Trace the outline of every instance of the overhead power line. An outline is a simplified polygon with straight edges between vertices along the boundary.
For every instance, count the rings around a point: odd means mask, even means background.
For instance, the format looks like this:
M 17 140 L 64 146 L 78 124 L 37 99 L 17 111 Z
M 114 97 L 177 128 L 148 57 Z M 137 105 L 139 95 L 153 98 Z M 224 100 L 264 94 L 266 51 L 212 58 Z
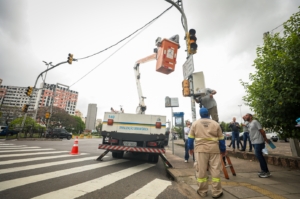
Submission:
M 145 30 L 157 19 L 161 16 L 172 7 L 172 6 L 167 9 L 161 14 L 153 20 L 145 25 L 145 26 L 142 27 L 144 28 L 133 37 L 129 40 L 123 45 L 111 54 L 105 59 L 95 67 L 92 69 L 87 73 L 71 85 L 69 86 L 71 87 L 77 83 L 89 74 L 94 70 L 101 65 L 116 53 L 131 41 L 141 33 Z M 100 50 L 99 54 L 101 52 Z
M 172 5 L 159 15 L 143 26 L 132 33 L 118 42 L 105 49 L 91 55 L 81 58 L 73 59 L 76 60 L 80 60 L 88 58 L 94 56 L 103 52 L 115 46 L 125 40 L 133 35 L 140 30 L 144 28 L 148 25 L 150 24 L 157 19 L 162 16 L 162 15 L 173 7 L 173 5 Z

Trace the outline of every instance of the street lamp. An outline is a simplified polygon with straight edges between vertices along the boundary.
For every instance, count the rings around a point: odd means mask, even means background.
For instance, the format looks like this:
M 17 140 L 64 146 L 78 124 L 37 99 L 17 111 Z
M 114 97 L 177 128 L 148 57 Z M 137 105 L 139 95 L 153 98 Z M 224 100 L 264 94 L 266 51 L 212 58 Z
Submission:
M 242 124 L 242 117 L 241 108 L 242 104 L 237 106 L 241 107 L 240 108 L 241 119 L 241 123 L 239 124 Z

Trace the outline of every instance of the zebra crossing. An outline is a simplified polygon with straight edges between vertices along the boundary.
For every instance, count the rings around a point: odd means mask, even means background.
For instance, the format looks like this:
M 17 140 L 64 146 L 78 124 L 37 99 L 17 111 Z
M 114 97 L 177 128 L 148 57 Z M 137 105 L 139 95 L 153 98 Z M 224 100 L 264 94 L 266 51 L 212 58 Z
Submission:
M 57 151 L 51 148 L 44 148 L 31 146 L 0 143 L 0 195 L 5 194 L 6 198 L 16 198 L 14 194 L 18 191 L 26 190 L 33 185 L 37 184 L 41 185 L 49 186 L 49 182 L 57 181 L 59 183 L 65 178 L 70 179 L 71 183 L 64 185 L 51 191 L 51 187 L 47 187 L 48 191 L 38 194 L 30 193 L 27 197 L 21 194 L 18 198 L 67 198 L 65 199 L 83 197 L 89 194 L 102 193 L 107 188 L 111 188 L 117 183 L 124 181 L 133 176 L 139 175 L 143 172 L 149 172 L 149 169 L 154 168 L 156 164 L 151 164 L 143 162 L 134 163 L 127 159 L 112 159 L 111 156 L 105 156 L 103 162 L 94 161 L 99 156 L 94 156 L 87 153 L 82 153 L 78 156 L 69 155 L 67 151 Z M 133 199 L 141 198 L 150 199 L 155 199 L 169 187 L 173 183 L 169 180 L 164 180 L 155 178 L 142 184 L 136 183 L 137 188 L 130 193 L 120 198 Z M 72 181 L 73 176 L 87 176 L 85 175 L 93 176 L 89 179 L 86 179 L 77 183 Z M 115 187 L 118 189 L 127 189 L 120 187 Z M 65 169 L 54 170 L 61 167 Z M 28 191 L 22 191 L 28 194 Z M 22 173 L 23 175 L 18 175 Z M 27 176 L 27 171 L 29 175 Z

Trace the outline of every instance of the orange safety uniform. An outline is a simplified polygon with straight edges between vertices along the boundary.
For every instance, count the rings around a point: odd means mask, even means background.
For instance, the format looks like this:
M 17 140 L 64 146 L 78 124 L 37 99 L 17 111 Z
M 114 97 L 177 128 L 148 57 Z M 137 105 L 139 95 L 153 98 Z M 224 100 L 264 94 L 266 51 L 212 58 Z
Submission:
M 193 123 L 188 137 L 195 140 L 195 147 L 194 152 L 196 161 L 194 164 L 196 171 L 197 179 L 199 187 L 198 192 L 202 197 L 206 197 L 208 190 L 207 165 L 209 165 L 209 170 L 212 176 L 212 196 L 215 197 L 219 196 L 222 192 L 222 188 L 220 178 L 221 163 L 220 159 L 220 155 L 219 140 L 224 140 L 223 134 L 219 124 L 213 120 L 206 118 L 202 118 Z

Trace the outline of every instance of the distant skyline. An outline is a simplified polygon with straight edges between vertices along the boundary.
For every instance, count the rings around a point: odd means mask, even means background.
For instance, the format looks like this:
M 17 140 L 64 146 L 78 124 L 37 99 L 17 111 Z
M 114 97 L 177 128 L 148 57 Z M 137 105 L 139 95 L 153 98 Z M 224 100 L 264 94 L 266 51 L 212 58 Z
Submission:
M 47 68 L 43 61 L 56 64 L 67 60 L 68 54 L 72 53 L 76 59 L 93 54 L 110 46 L 144 25 L 168 8 L 170 4 L 163 0 L 142 1 L 134 0 L 125 1 L 119 0 L 112 1 L 96 0 L 85 1 L 77 0 L 52 1 L 42 0 L 0 0 L 0 77 L 3 81 L 2 85 L 27 87 L 33 85 L 39 73 Z M 270 31 L 289 19 L 291 15 L 299 10 L 300 0 L 266 0 L 254 1 L 226 0 L 222 1 L 214 0 L 207 1 L 201 0 L 183 0 L 184 9 L 188 20 L 188 27 L 196 30 L 198 50 L 194 56 L 195 72 L 203 71 L 206 86 L 218 92 L 214 97 L 217 102 L 220 121 L 229 122 L 235 116 L 240 123 L 240 109 L 238 105 L 242 104 L 241 110 L 243 115 L 250 111 L 249 107 L 244 104 L 242 97 L 246 95 L 245 91 L 240 83 L 240 79 L 249 83 L 249 73 L 255 73 L 255 69 L 252 65 L 256 57 L 256 47 L 263 45 L 263 33 Z M 89 103 L 98 103 L 97 119 L 103 119 L 104 113 L 110 111 L 111 106 L 118 111 L 122 105 L 125 113 L 134 113 L 139 103 L 133 68 L 136 61 L 152 54 L 155 47 L 155 41 L 157 37 L 168 38 L 178 33 L 181 47 L 178 51 L 176 68 L 174 73 L 166 75 L 155 71 L 156 61 L 143 64 L 140 68 L 142 89 L 147 109 L 146 114 L 161 115 L 167 115 L 167 120 L 171 118 L 171 108 L 165 108 L 165 97 L 179 97 L 179 108 L 174 108 L 174 112 L 185 112 L 185 119 L 192 120 L 190 98 L 182 96 L 182 89 L 181 85 L 183 78 L 182 66 L 186 60 L 185 34 L 182 27 L 180 14 L 176 8 L 172 8 L 102 64 L 85 77 L 81 78 L 98 65 L 128 41 L 128 39 L 111 49 L 90 58 L 59 66 L 48 73 L 46 83 L 53 84 L 59 83 L 70 86 L 70 89 L 79 92 L 77 108 L 86 116 Z M 270 33 L 282 32 L 282 26 Z M 196 114 L 199 120 L 199 106 L 197 105 Z M 43 82 L 40 78 L 37 85 Z

